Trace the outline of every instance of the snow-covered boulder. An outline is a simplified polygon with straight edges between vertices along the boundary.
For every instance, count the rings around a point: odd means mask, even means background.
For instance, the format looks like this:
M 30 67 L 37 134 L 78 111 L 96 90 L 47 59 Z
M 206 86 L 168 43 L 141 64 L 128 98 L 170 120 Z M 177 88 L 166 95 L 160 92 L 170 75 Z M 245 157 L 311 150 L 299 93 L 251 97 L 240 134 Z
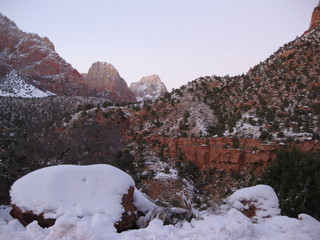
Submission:
M 135 187 L 133 179 L 126 173 L 116 168 L 109 165 L 100 164 L 98 165 L 80 166 L 64 165 L 49 167 L 34 171 L 19 179 L 12 185 L 10 193 L 12 209 L 11 214 L 13 217 L 18 218 L 21 223 L 25 225 L 37 220 L 40 226 L 47 227 L 54 225 L 57 218 L 64 216 L 81 218 L 90 217 L 97 215 L 103 215 L 109 220 L 108 224 L 114 226 L 119 231 L 126 230 L 135 226 L 137 218 L 137 209 L 133 202 L 133 198 Z
M 264 218 L 272 217 L 280 214 L 279 201 L 277 196 L 273 189 L 269 186 L 265 185 L 256 185 L 256 186 L 240 189 L 235 192 L 227 198 L 228 204 L 232 207 L 242 212 L 242 213 L 256 222 L 261 220 Z

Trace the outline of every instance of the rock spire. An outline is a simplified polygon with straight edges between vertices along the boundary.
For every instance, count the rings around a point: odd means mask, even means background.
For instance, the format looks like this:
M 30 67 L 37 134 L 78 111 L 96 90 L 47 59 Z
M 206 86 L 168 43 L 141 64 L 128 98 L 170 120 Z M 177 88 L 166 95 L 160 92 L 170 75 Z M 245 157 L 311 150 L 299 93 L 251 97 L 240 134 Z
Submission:
M 315 8 L 312 15 L 310 26 L 309 30 L 311 30 L 315 28 L 320 25 L 320 0 L 318 4 Z

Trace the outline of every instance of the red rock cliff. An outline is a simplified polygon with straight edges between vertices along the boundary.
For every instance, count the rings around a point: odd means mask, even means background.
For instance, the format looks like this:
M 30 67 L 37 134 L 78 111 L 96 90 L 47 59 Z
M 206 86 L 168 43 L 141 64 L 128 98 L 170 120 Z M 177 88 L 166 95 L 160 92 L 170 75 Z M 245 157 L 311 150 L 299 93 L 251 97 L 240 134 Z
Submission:
M 20 30 L 13 21 L 0 14 L 0 77 L 4 76 L 9 72 L 14 69 L 24 76 L 37 87 L 42 90 L 54 92 L 58 95 L 87 95 L 87 88 L 81 74 L 55 52 L 54 44 L 46 37 L 42 38 L 35 34 L 26 33 Z
M 206 139 L 192 138 L 175 138 L 156 137 L 148 139 L 148 141 L 156 140 L 165 146 L 163 153 L 166 157 L 194 162 L 197 166 L 204 170 L 212 168 L 222 169 L 229 173 L 232 168 L 235 171 L 247 172 L 252 169 L 256 174 L 260 174 L 267 166 L 271 164 L 275 157 L 275 151 L 282 146 L 274 143 L 267 144 L 255 139 L 240 139 L 234 140 L 230 138 L 210 138 Z M 312 151 L 320 148 L 320 142 L 308 141 L 300 144 L 297 146 L 303 151 Z M 160 151 L 160 148 L 155 150 Z
M 320 25 L 320 2 L 319 2 L 317 7 L 314 10 L 312 16 L 309 30 L 311 30 Z
M 90 68 L 87 74 L 84 74 L 84 78 L 86 83 L 89 87 L 92 92 L 99 95 L 103 95 L 103 92 L 106 91 L 116 93 L 122 102 L 135 102 L 136 100 L 135 96 L 129 89 L 125 80 L 120 76 L 118 72 L 113 65 L 103 62 L 94 62 Z

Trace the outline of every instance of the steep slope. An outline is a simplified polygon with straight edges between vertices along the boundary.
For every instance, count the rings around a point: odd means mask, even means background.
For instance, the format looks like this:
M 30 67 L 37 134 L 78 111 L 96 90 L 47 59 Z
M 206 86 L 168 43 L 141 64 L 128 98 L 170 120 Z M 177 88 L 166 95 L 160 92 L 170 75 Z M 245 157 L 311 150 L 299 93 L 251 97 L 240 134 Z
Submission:
M 143 176 L 148 180 L 141 181 L 144 187 L 153 197 L 180 204 L 184 206 L 184 198 L 192 198 L 194 203 L 202 203 L 207 199 L 219 200 L 229 191 L 254 182 L 265 171 L 266 167 L 272 165 L 275 159 L 277 150 L 293 145 L 306 152 L 319 151 L 320 115 L 320 30 L 318 26 L 282 47 L 263 62 L 249 70 L 247 74 L 232 77 L 228 76 L 221 77 L 213 76 L 201 77 L 159 98 L 152 104 L 145 102 L 142 109 L 134 115 L 129 133 L 133 141 L 132 148 L 136 159 L 146 159 Z M 176 194 L 172 194 L 172 187 L 177 189 Z
M 319 2 L 317 7 L 314 9 L 311 20 L 309 31 L 315 28 L 320 25 L 320 2 Z
M 0 78 L 5 77 L 10 71 L 14 70 L 25 79 L 28 83 L 33 85 L 43 91 L 49 91 L 61 95 L 87 95 L 87 90 L 82 77 L 76 70 L 56 53 L 52 42 L 46 37 L 42 38 L 35 34 L 25 33 L 18 28 L 13 21 L 0 14 Z
M 318 27 L 285 45 L 263 62 L 251 69 L 247 74 L 233 77 L 226 76 L 222 77 L 215 76 L 201 77 L 160 99 L 150 106 L 144 105 L 147 111 L 141 115 L 144 120 L 144 130 L 154 135 L 160 135 L 173 137 L 184 136 L 211 137 L 216 135 L 233 137 L 283 141 L 289 138 L 305 140 L 319 137 L 320 73 L 320 34 Z M 134 126 L 135 131 L 139 131 L 138 126 Z
M 160 97 L 164 96 L 164 95 L 167 91 L 166 87 L 158 75 L 150 75 L 152 76 L 143 77 L 140 81 L 132 83 L 131 84 L 129 88 L 136 96 L 138 101 L 154 100 Z
M 90 68 L 87 74 L 84 74 L 85 83 L 89 86 L 91 93 L 96 94 L 100 96 L 104 96 L 107 92 L 111 92 L 116 94 L 121 102 L 135 102 L 136 100 L 134 95 L 129 89 L 125 80 L 120 76 L 118 72 L 113 65 L 103 62 L 94 62 Z

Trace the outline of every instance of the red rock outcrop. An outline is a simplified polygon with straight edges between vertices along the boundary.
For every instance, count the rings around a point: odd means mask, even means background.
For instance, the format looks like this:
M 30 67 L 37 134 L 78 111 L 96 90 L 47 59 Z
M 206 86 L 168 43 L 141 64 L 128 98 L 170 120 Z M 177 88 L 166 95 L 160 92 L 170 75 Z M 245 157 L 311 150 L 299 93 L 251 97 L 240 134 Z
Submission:
M 114 67 L 114 66 L 108 63 L 102 62 L 94 62 L 90 68 L 87 74 L 84 74 L 85 83 L 89 86 L 91 92 L 99 95 L 103 95 L 105 91 L 116 93 L 122 102 L 135 102 L 136 100 L 135 96 L 129 89 L 125 80 L 120 76 L 118 72 Z
M 25 33 L 18 28 L 13 21 L 0 14 L 0 77 L 4 76 L 13 69 L 30 81 L 38 88 L 44 91 L 50 91 L 59 95 L 88 95 L 87 87 L 81 74 L 56 53 L 53 43 L 46 37 L 42 38 L 35 34 Z
M 137 209 L 136 207 L 133 203 L 133 197 L 135 188 L 131 186 L 128 191 L 128 194 L 123 195 L 122 201 L 122 205 L 125 211 L 122 215 L 122 217 L 120 221 L 116 222 L 115 226 L 118 232 L 120 232 L 133 228 L 136 224 L 137 216 L 136 211 L 137 213 Z
M 33 213 L 32 211 L 28 211 L 24 212 L 17 206 L 13 204 L 11 204 L 12 208 L 11 212 L 10 210 L 10 215 L 14 218 L 18 219 L 24 226 L 26 226 L 32 222 L 35 221 L 37 221 L 40 226 L 44 228 L 50 227 L 54 225 L 56 220 L 57 219 L 46 219 L 43 214 L 38 215 Z
M 320 2 L 319 2 L 317 7 L 314 9 L 311 20 L 309 31 L 315 28 L 320 25 Z
M 256 139 L 241 139 L 223 138 L 225 137 L 203 139 L 195 138 L 175 138 L 155 137 L 153 138 L 149 138 L 147 141 L 157 140 L 161 145 L 165 146 L 163 153 L 164 156 L 171 158 L 194 162 L 201 169 L 205 170 L 213 168 L 226 170 L 224 171 L 229 172 L 232 170 L 238 172 L 249 171 L 254 171 L 255 174 L 259 175 L 266 167 L 272 163 L 275 158 L 275 151 L 282 146 L 274 143 L 266 144 Z M 303 151 L 313 151 L 320 148 L 320 143 L 315 141 L 307 141 L 297 145 Z M 160 152 L 160 148 L 156 150 Z

